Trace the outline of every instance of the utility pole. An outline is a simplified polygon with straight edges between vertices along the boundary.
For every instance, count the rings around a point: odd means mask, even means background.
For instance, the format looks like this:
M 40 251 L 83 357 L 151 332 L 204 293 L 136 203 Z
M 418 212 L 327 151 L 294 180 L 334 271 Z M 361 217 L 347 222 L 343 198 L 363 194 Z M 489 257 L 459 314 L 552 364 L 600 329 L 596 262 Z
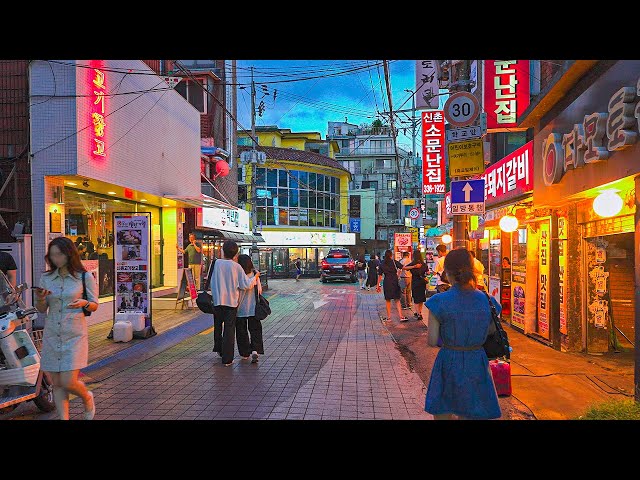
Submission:
M 470 248 L 469 235 L 469 215 L 453 215 L 453 248 Z M 460 90 L 470 91 L 469 79 L 470 61 L 468 60 L 464 60 L 460 74 L 457 82 L 461 85 Z M 453 181 L 464 180 L 464 177 L 457 177 L 450 179 Z
M 383 60 L 384 73 L 388 96 L 391 132 L 394 146 L 397 171 L 397 190 L 398 194 L 397 209 L 399 224 L 403 226 L 402 207 L 402 183 L 399 158 L 397 146 L 397 139 L 394 121 L 394 114 L 392 104 L 392 95 L 389 69 L 387 60 Z
M 254 67 L 251 67 L 251 133 L 252 141 L 251 164 L 251 191 L 249 199 L 251 200 L 251 214 L 253 234 L 257 234 L 257 211 L 256 207 L 257 199 L 256 187 L 257 161 L 257 147 L 255 127 L 255 117 L 256 113 L 255 108 L 255 99 L 256 95 L 254 79 Z M 259 250 L 257 246 L 257 242 L 253 239 L 250 251 L 251 253 L 252 261 L 258 270 L 261 272 Z M 266 280 L 266 275 L 264 277 Z

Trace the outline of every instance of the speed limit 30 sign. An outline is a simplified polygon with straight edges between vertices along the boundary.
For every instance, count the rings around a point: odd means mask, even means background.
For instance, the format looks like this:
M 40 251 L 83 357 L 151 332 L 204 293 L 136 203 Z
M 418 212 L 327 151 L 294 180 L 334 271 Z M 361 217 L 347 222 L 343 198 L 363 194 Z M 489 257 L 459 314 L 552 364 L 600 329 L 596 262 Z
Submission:
M 474 122 L 480 113 L 480 108 L 478 100 L 474 95 L 468 92 L 457 92 L 448 98 L 448 99 L 444 106 L 444 115 L 447 121 L 452 125 L 458 127 L 462 127 L 467 126 Z

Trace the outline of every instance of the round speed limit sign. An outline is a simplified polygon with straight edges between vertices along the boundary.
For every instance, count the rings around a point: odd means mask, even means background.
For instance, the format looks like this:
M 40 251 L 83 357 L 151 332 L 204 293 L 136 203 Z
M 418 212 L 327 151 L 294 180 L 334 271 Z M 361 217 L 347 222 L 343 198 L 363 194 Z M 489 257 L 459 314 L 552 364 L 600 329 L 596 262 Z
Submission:
M 444 106 L 444 115 L 447 121 L 452 125 L 458 127 L 462 127 L 470 125 L 479 116 L 480 110 L 478 99 L 472 94 L 468 92 L 457 92 L 449 97 Z
M 409 215 L 410 219 L 415 220 L 420 216 L 420 211 L 416 208 L 411 208 L 409 211 Z

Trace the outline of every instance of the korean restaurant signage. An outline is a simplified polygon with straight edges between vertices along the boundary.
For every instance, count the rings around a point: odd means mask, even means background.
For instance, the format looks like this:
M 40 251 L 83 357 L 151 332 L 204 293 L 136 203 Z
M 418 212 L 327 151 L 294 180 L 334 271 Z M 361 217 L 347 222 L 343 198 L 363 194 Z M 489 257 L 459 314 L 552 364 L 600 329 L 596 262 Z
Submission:
M 436 69 L 436 60 L 417 60 L 415 72 L 416 70 L 415 100 L 417 109 L 439 109 L 439 87 Z
M 640 103 L 638 99 L 640 95 L 640 77 L 635 87 L 627 86 L 622 87 L 611 96 L 608 103 L 607 112 L 596 112 L 585 115 L 581 123 L 574 124 L 571 132 L 550 132 L 543 143 L 543 177 L 545 185 L 549 186 L 559 183 L 568 170 L 584 168 L 591 164 L 608 160 L 612 152 L 625 149 L 637 142 L 640 125 Z
M 349 216 L 355 218 L 361 217 L 361 195 L 349 195 Z
M 550 263 L 549 252 L 550 254 L 550 233 L 549 222 L 540 222 L 539 237 L 539 268 L 538 291 L 538 333 L 548 339 L 549 337 L 549 305 L 550 297 L 549 293 L 550 281 L 549 271 Z
M 403 251 L 410 251 L 412 246 L 412 233 L 394 233 L 394 246 L 396 250 Z
M 250 233 L 249 222 L 250 215 L 248 211 L 241 209 L 232 209 L 210 208 L 204 207 L 202 210 L 202 221 L 200 224 L 204 227 L 245 234 Z
M 487 206 L 499 203 L 520 196 L 533 190 L 534 181 L 533 176 L 533 167 L 534 163 L 533 148 L 533 141 L 530 141 L 500 161 L 488 167 L 482 176 L 485 180 L 485 201 Z
M 529 60 L 484 60 L 484 109 L 487 113 L 487 130 L 492 131 L 498 131 L 510 128 L 517 127 L 517 119 L 526 109 L 530 102 L 530 69 Z
M 423 194 L 445 194 L 446 184 L 445 157 L 445 127 L 443 111 L 441 110 L 422 112 L 423 174 Z
M 560 333 L 564 334 L 568 334 L 567 327 L 567 293 L 566 289 L 567 283 L 567 240 L 568 218 L 564 216 L 558 216 L 558 241 L 559 277 L 559 305 Z
M 445 216 L 448 218 L 452 216 L 452 206 L 451 197 L 451 193 L 450 191 L 446 193 L 445 198 Z
M 106 156 L 106 150 L 105 137 L 107 126 L 105 111 L 105 106 L 107 87 L 105 72 L 99 61 L 94 61 L 89 64 L 95 68 L 87 69 L 90 73 L 90 83 L 89 90 L 91 94 L 89 97 L 91 102 L 89 110 L 90 116 L 89 120 L 92 127 L 91 143 L 92 153 L 92 157 L 98 159 L 104 159 Z
M 146 317 L 145 327 L 151 326 L 151 291 L 150 287 L 151 277 L 150 264 L 151 266 L 150 237 L 151 213 L 132 214 L 126 213 L 113 213 L 113 223 L 115 227 L 115 243 L 114 247 L 115 267 L 115 287 L 114 318 L 116 313 L 144 313 Z
M 484 171 L 483 141 L 480 139 L 475 139 L 459 142 L 448 143 L 449 173 L 451 177 L 466 177 L 479 174 Z

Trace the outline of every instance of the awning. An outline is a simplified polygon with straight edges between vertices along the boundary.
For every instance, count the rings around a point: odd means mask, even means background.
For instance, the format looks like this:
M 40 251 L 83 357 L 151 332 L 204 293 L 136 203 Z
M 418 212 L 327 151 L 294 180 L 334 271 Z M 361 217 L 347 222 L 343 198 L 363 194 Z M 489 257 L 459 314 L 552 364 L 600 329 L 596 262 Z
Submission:
M 222 230 L 212 229 L 204 227 L 197 227 L 196 230 L 203 231 L 208 236 L 218 237 L 225 240 L 232 240 L 238 243 L 252 243 L 255 241 L 256 243 L 265 242 L 264 238 L 260 235 L 235 233 Z
M 173 200 L 178 204 L 177 206 L 185 208 L 202 207 L 217 208 L 230 208 L 235 209 L 236 207 L 231 206 L 228 204 L 219 200 L 204 194 L 200 194 L 200 196 L 188 196 L 186 197 L 170 195 L 164 195 L 164 197 Z

